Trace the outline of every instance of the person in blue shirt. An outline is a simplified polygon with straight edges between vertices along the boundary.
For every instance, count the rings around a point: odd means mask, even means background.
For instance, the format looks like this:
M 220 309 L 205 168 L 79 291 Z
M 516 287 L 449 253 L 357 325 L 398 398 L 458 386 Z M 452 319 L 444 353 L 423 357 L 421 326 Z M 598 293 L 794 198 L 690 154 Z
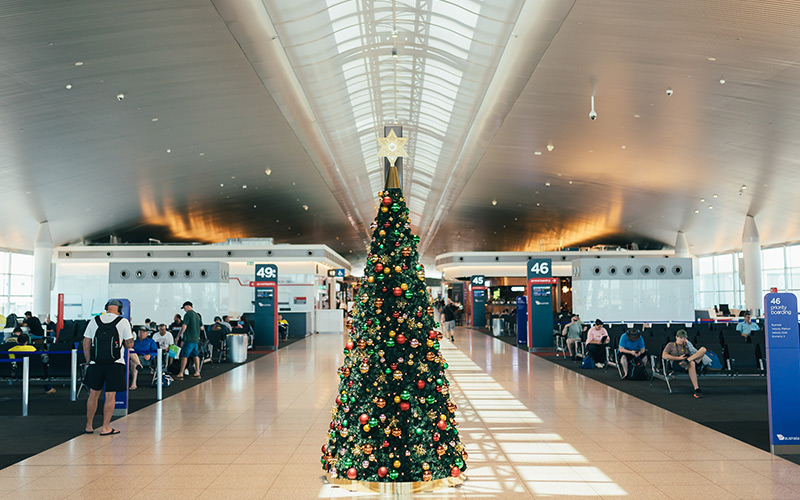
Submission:
M 629 365 L 633 363 L 634 358 L 640 358 L 642 362 L 646 364 L 646 353 L 644 341 L 639 331 L 635 329 L 629 329 L 626 333 L 622 335 L 619 341 L 618 348 L 620 356 L 620 362 L 623 372 L 621 376 L 622 379 L 627 378 L 629 371 Z
M 133 348 L 135 351 L 139 351 L 138 358 L 142 367 L 147 367 L 152 368 L 152 365 L 155 353 L 149 353 L 149 351 L 156 351 L 158 347 L 157 343 L 152 338 L 148 337 L 149 331 L 144 327 L 139 327 L 136 340 L 134 341 Z
M 755 322 L 751 322 L 751 313 L 747 312 L 744 317 L 744 321 L 738 323 L 736 329 L 743 337 L 748 338 L 752 332 L 759 331 L 759 327 Z

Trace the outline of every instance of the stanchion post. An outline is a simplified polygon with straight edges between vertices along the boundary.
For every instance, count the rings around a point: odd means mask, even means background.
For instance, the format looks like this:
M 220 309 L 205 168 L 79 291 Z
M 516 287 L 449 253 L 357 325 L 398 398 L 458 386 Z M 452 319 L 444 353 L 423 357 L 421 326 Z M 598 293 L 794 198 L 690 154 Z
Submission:
M 77 397 L 77 349 L 71 349 L 71 374 L 70 397 L 70 401 L 76 401 Z
M 23 393 L 22 396 L 22 416 L 28 416 L 29 390 L 29 365 L 30 361 L 28 356 L 23 357 L 22 389 Z
M 159 346 L 157 350 L 157 373 L 156 371 L 157 379 L 157 400 L 162 401 L 163 383 L 163 378 L 162 355 L 162 348 Z

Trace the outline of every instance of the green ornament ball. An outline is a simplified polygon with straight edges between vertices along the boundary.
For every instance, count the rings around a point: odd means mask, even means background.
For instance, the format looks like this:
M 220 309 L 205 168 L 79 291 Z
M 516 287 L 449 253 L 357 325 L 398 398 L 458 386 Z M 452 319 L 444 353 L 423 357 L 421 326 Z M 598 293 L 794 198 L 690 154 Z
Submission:
M 347 420 L 343 420 L 341 424 L 342 426 L 346 428 L 349 424 Z
M 406 400 L 410 399 L 411 396 L 409 391 L 405 390 L 401 392 L 401 399 Z
M 395 345 L 395 341 L 392 339 L 390 339 L 386 341 L 386 346 L 389 347 L 393 347 Z
M 399 473 L 397 471 L 393 471 L 389 473 L 389 477 L 393 480 L 395 480 L 399 477 Z
M 419 436 L 423 434 L 423 430 L 420 428 L 416 428 L 414 432 L 415 432 L 415 434 Z
M 375 417 L 369 419 L 368 423 L 370 426 L 371 427 L 375 427 L 378 425 L 378 421 Z
M 446 363 L 442 363 L 444 364 L 442 365 L 444 370 L 447 370 L 449 366 L 448 363 L 444 362 Z
M 386 368 L 385 372 L 387 375 L 392 373 L 392 370 L 390 368 Z
M 413 294 L 411 290 L 407 290 L 405 293 L 405 297 L 408 299 L 412 298 L 413 296 Z

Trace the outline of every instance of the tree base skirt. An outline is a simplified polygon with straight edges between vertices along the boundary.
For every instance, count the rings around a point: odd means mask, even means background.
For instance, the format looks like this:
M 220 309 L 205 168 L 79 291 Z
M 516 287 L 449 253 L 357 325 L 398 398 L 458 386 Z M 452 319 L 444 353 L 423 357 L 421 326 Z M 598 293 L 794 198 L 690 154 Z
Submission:
M 387 494 L 398 494 L 427 492 L 462 485 L 466 479 L 463 473 L 458 477 L 449 477 L 441 479 L 429 481 L 407 482 L 372 482 L 335 478 L 331 477 L 330 474 L 326 474 L 327 480 L 330 484 L 347 490 L 353 492 L 375 492 Z

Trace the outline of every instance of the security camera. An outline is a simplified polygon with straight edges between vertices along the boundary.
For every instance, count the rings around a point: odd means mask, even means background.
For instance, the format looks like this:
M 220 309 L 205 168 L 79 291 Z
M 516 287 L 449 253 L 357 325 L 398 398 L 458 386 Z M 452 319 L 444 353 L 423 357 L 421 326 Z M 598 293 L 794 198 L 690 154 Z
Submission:
M 589 114 L 589 118 L 592 120 L 596 120 L 597 118 L 597 114 L 595 110 L 591 110 Z
M 667 90 L 666 88 L 666 95 L 668 96 L 672 96 L 673 94 L 673 90 L 672 88 L 668 88 Z
M 120 101 L 124 100 L 125 96 L 123 93 L 118 93 L 116 97 L 118 101 Z

